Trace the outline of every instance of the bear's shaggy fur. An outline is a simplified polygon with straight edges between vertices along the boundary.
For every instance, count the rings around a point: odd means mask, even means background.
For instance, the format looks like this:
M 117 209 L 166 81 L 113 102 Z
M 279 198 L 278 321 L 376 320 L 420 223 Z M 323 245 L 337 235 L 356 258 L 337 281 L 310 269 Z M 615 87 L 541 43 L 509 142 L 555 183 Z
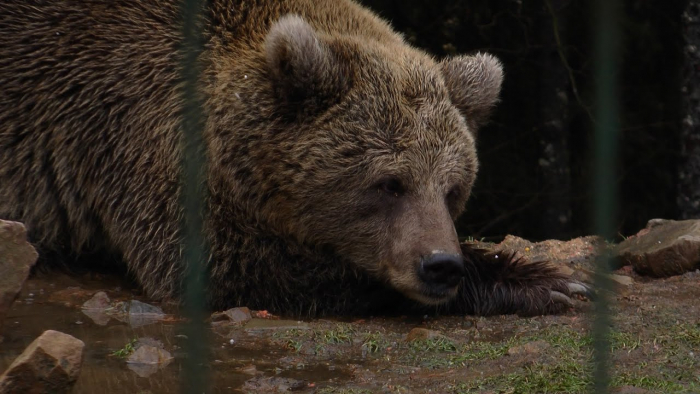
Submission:
M 366 312 L 409 304 L 446 304 L 449 310 L 470 313 L 540 313 L 560 311 L 573 287 L 548 266 L 488 256 L 459 247 L 453 221 L 463 210 L 478 170 L 474 138 L 498 98 L 503 73 L 499 62 L 490 55 L 460 56 L 439 62 L 409 45 L 383 21 L 350 0 L 210 0 L 205 11 L 204 32 L 207 47 L 201 57 L 208 173 L 206 227 L 210 250 L 208 295 L 212 308 L 241 305 L 290 314 Z M 103 249 L 118 254 L 149 295 L 156 298 L 177 298 L 182 287 L 180 208 L 181 21 L 177 0 L 94 0 L 87 2 L 64 0 L 6 0 L 0 4 L 0 217 L 26 222 L 34 242 L 43 250 L 69 250 L 77 254 Z M 441 264 L 429 266 L 430 258 L 460 258 L 466 254 L 465 268 Z

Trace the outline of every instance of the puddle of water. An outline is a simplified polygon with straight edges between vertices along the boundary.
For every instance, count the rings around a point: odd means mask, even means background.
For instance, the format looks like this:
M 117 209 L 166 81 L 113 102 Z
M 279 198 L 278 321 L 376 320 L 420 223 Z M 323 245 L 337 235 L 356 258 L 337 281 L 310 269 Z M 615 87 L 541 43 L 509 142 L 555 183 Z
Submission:
M 179 327 L 175 319 L 138 326 L 103 316 L 90 316 L 78 307 L 97 291 L 106 290 L 113 301 L 134 299 L 134 294 L 101 280 L 78 280 L 59 275 L 54 278 L 34 278 L 30 280 L 7 316 L 1 332 L 3 339 L 0 343 L 0 371 L 4 371 L 29 344 L 48 328 L 72 335 L 86 343 L 81 374 L 73 393 L 168 393 L 178 392 L 185 354 L 181 352 L 183 338 L 178 335 Z M 312 364 L 286 362 L 291 353 L 282 346 L 270 346 L 269 339 L 275 331 L 290 329 L 308 329 L 307 323 L 288 320 L 270 320 L 254 319 L 244 327 L 232 328 L 232 336 L 212 334 L 211 361 L 208 366 L 213 393 L 237 391 L 253 376 L 275 376 L 317 382 L 342 382 L 350 379 L 351 375 L 339 360 L 339 366 L 322 363 Z M 137 370 L 124 359 L 112 354 L 135 339 L 144 337 L 158 339 L 174 358 L 168 365 Z M 232 337 L 241 339 L 230 342 Z M 79 286 L 81 290 L 70 287 Z

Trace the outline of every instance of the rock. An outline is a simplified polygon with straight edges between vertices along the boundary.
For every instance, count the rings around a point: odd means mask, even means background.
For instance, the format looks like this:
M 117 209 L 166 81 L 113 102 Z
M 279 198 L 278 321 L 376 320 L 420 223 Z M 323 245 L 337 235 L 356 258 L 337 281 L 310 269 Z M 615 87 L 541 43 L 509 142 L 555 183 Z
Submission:
M 244 323 L 252 319 L 251 311 L 246 307 L 239 307 L 237 308 L 233 308 L 228 310 L 224 312 L 229 318 L 232 322 L 237 323 Z
M 89 300 L 84 303 L 81 308 L 83 313 L 91 319 L 96 324 L 102 326 L 106 325 L 110 321 L 110 316 L 105 312 L 111 307 L 110 300 L 106 293 L 101 291 L 97 293 Z
M 159 347 L 148 345 L 140 345 L 127 359 L 127 363 L 132 364 L 163 364 L 172 360 L 172 355 L 167 351 Z
M 82 313 L 88 317 L 96 324 L 100 326 L 104 326 L 108 324 L 111 318 L 108 314 L 106 314 L 104 310 L 92 309 L 82 309 Z
M 482 242 L 474 242 L 475 246 L 500 253 L 515 253 L 529 261 L 548 261 L 557 267 L 566 275 L 571 275 L 574 268 L 593 269 L 596 257 L 606 250 L 607 246 L 603 239 L 597 236 L 589 236 L 577 238 L 568 241 L 550 240 L 534 243 L 513 235 L 509 235 L 500 243 L 496 245 Z
M 0 378 L 0 393 L 68 393 L 78 377 L 81 368 L 84 343 L 70 335 L 48 329 L 25 349 L 25 350 L 10 366 Z
M 127 367 L 141 377 L 146 378 L 169 364 L 173 359 L 172 355 L 167 351 L 162 348 L 162 342 L 149 338 L 143 338 L 138 340 L 140 345 L 127 359 Z
M 615 252 L 624 263 L 632 265 L 639 274 L 657 277 L 666 277 L 680 274 L 700 268 L 700 220 L 690 220 L 678 221 L 655 219 L 648 222 L 647 227 L 618 245 Z
M 211 320 L 214 322 L 228 322 L 232 323 L 239 324 L 245 323 L 252 319 L 252 315 L 248 307 L 238 307 L 236 308 L 232 308 L 225 311 L 212 314 Z
M 27 242 L 26 229 L 22 223 L 0 220 L 0 327 L 7 312 L 16 298 L 20 291 L 38 257 L 36 250 Z
M 160 316 L 165 315 L 161 308 L 145 303 L 135 300 L 131 300 L 129 304 L 128 310 L 130 315 L 156 315 Z
M 508 349 L 508 354 L 512 356 L 517 355 L 538 355 L 552 346 L 549 343 L 543 340 L 538 340 L 521 345 L 512 347 Z
M 423 328 L 417 328 L 412 329 L 406 336 L 406 341 L 409 342 L 420 340 L 425 340 L 442 338 L 444 337 L 440 332 Z
M 143 326 L 155 323 L 164 319 L 165 315 L 161 308 L 135 300 L 130 300 L 128 307 L 129 324 L 134 328 Z
M 91 299 L 87 301 L 82 305 L 82 309 L 93 310 L 104 310 L 111 307 L 110 300 L 106 293 L 102 291 L 96 293 Z

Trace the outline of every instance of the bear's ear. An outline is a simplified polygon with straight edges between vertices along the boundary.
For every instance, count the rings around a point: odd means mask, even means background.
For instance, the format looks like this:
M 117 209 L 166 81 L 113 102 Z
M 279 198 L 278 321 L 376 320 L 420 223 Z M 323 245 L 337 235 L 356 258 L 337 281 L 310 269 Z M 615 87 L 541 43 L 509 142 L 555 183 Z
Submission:
M 287 15 L 278 20 L 271 28 L 265 39 L 265 54 L 275 93 L 290 114 L 295 115 L 303 114 L 312 115 L 326 109 L 338 101 L 342 95 L 349 88 L 350 80 L 346 65 L 338 57 L 310 25 L 297 15 Z
M 473 56 L 460 56 L 446 59 L 441 62 L 442 73 L 452 102 L 459 110 L 466 119 L 468 124 L 474 132 L 487 121 L 492 110 L 498 100 L 503 78 L 503 70 L 500 61 L 492 55 L 479 53 Z

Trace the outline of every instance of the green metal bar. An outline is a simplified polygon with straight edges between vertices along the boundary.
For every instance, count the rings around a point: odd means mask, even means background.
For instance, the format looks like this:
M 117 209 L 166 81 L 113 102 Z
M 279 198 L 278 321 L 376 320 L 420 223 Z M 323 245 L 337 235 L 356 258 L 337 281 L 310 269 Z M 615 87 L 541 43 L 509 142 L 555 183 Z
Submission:
M 617 160 L 619 127 L 618 120 L 617 61 L 619 54 L 619 36 L 617 14 L 619 5 L 617 0 L 597 0 L 596 5 L 596 29 L 595 45 L 596 109 L 594 175 L 593 179 L 595 212 L 594 220 L 595 232 L 607 239 L 612 239 L 615 235 L 615 220 L 617 208 L 616 165 Z M 594 349 L 594 371 L 592 392 L 598 394 L 609 392 L 610 376 L 610 341 L 609 336 L 611 323 L 609 291 L 613 288 L 609 278 L 610 256 L 604 255 L 598 259 L 594 277 L 594 281 L 598 294 L 595 306 L 595 317 L 592 330 Z
M 203 50 L 203 38 L 201 30 L 203 0 L 184 0 L 182 7 L 183 27 L 182 66 L 183 90 L 183 111 L 182 126 L 183 130 L 182 197 L 184 212 L 182 223 L 183 249 L 182 253 L 185 278 L 183 298 L 185 315 L 188 320 L 184 325 L 184 332 L 187 337 L 184 348 L 187 355 L 180 386 L 183 393 L 201 393 L 209 391 L 207 373 L 208 330 L 205 326 L 206 310 L 205 292 L 207 247 L 203 232 L 203 218 L 205 207 L 205 157 L 202 133 L 204 121 L 199 85 L 200 65 L 198 60 Z

